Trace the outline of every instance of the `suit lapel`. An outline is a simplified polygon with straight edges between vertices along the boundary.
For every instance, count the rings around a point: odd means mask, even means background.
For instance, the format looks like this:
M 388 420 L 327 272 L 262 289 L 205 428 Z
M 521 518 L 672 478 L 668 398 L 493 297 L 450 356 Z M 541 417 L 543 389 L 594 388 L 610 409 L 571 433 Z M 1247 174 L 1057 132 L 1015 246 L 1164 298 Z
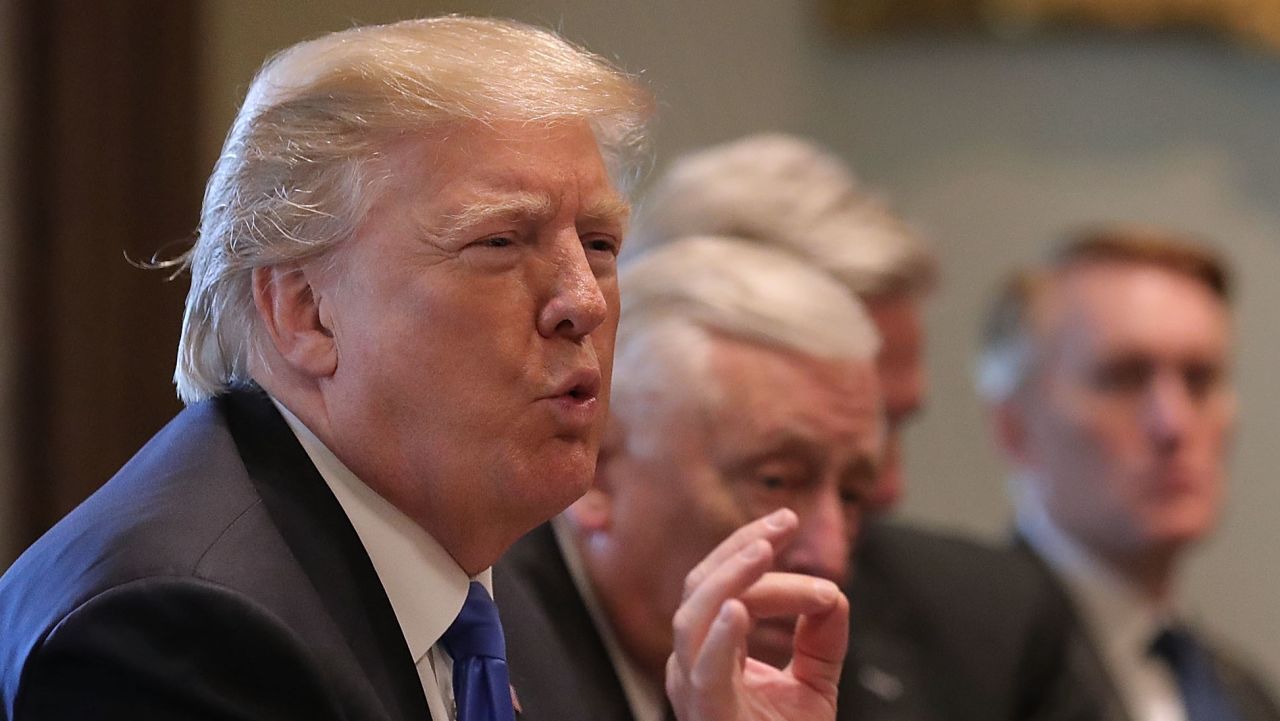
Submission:
M 416 721 L 431 718 L 420 681 L 393 610 L 365 550 L 344 512 L 285 422 L 264 392 L 258 389 L 237 390 L 219 399 L 235 443 L 270 516 L 299 562 L 387 708 L 393 718 Z
M 549 524 L 544 524 L 517 542 L 495 569 L 496 596 L 508 640 L 508 651 L 513 683 L 523 702 L 530 721 L 557 721 L 580 718 L 595 721 L 632 721 L 631 710 L 607 652 L 567 568 Z
M 1106 667 L 1099 650 L 1090 637 L 1076 605 L 1057 575 L 1021 535 L 1015 532 L 1013 538 L 1013 547 L 1030 559 L 1033 565 L 1042 575 L 1061 603 L 1071 612 L 1071 627 L 1067 639 L 1067 673 L 1072 677 L 1072 682 L 1082 693 L 1096 698 L 1101 706 L 1101 718 L 1105 721 L 1133 721 Z

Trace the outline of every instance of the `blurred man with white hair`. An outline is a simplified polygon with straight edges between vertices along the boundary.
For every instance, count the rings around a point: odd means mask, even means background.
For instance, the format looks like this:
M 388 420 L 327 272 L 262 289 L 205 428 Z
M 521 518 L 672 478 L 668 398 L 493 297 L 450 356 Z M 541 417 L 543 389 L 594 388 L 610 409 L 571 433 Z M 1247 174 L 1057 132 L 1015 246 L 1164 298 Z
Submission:
M 541 603 L 503 609 L 512 641 L 512 671 L 518 688 L 547 689 L 562 669 L 548 668 L 536 648 L 562 647 L 582 682 L 571 698 L 527 701 L 531 719 L 557 719 L 585 700 L 594 720 L 662 721 L 666 712 L 662 691 L 663 672 L 680 643 L 671 630 L 682 625 L 681 599 L 697 578 L 696 563 L 739 526 L 789 507 L 798 518 L 798 531 L 775 555 L 773 568 L 842 584 L 847 580 L 848 558 L 883 451 L 884 428 L 874 362 L 879 342 L 873 325 L 858 302 L 835 280 L 788 254 L 732 239 L 700 237 L 684 239 L 649 253 L 624 269 L 621 280 L 623 295 L 610 418 L 592 489 L 559 518 L 520 541 L 498 567 Z M 750 635 L 750 671 L 766 678 L 791 662 L 808 629 L 791 614 L 758 598 L 763 616 Z M 506 597 L 501 573 L 497 578 L 500 605 Z
M 1050 262 L 1015 274 L 992 306 L 984 338 L 978 387 L 991 407 L 996 438 L 1015 469 L 1018 532 L 1023 549 L 1044 563 L 1044 570 L 1070 599 L 1080 620 L 1071 667 L 1077 689 L 1106 699 L 1105 718 L 1116 721 L 1275 721 L 1280 711 L 1255 677 L 1191 625 L 1177 602 L 1178 571 L 1185 554 L 1213 530 L 1226 494 L 1226 462 L 1237 404 L 1231 373 L 1230 280 L 1224 262 L 1204 246 L 1171 232 L 1150 228 L 1117 226 L 1084 233 L 1064 245 Z
M 642 213 L 627 251 L 629 256 L 670 240 L 696 235 L 727 235 L 785 249 L 818 266 L 843 284 L 863 301 L 884 341 L 877 362 L 888 426 L 886 451 L 877 482 L 868 500 L 873 511 L 893 508 L 905 490 L 900 448 L 903 429 L 922 407 L 927 382 L 923 365 L 923 332 L 920 304 L 937 281 L 936 261 L 930 249 L 910 226 L 893 214 L 884 200 L 860 184 L 839 159 L 808 141 L 778 133 L 753 136 L 682 156 L 657 180 L 642 204 Z
M 208 184 L 198 241 L 181 263 L 192 275 L 175 379 L 188 407 L 101 489 L 29 549 L 0 581 L 0 719 L 362 719 L 512 721 L 514 710 L 488 568 L 515 539 L 565 508 L 590 486 L 605 420 L 619 304 L 616 265 L 629 211 L 619 187 L 631 172 L 652 101 L 634 79 L 548 32 L 509 21 L 452 16 L 345 30 L 294 46 L 273 58 L 253 81 Z M 765 573 L 775 550 L 796 530 L 795 515 L 785 512 L 739 529 L 705 559 L 682 601 L 675 655 L 666 679 L 675 705 L 686 719 L 831 718 L 848 607 L 836 586 Z M 740 660 L 757 600 L 807 620 L 793 668 L 762 678 Z
M 1067 610 L 1029 562 L 1003 550 L 878 519 L 897 504 L 904 492 L 900 439 L 905 425 L 923 405 L 926 387 L 920 305 L 937 280 L 936 260 L 924 242 L 873 193 L 861 185 L 841 160 L 811 142 L 779 133 L 751 136 L 677 158 L 648 193 L 627 256 L 638 257 L 697 233 L 730 234 L 761 246 L 786 251 L 826 272 L 863 301 L 883 341 L 876 362 L 886 421 L 886 445 L 875 483 L 862 502 L 872 516 L 860 529 L 851 563 L 851 574 L 852 636 L 839 710 L 842 719 L 1005 719 L 1090 718 L 1090 703 L 1066 689 L 1061 671 Z

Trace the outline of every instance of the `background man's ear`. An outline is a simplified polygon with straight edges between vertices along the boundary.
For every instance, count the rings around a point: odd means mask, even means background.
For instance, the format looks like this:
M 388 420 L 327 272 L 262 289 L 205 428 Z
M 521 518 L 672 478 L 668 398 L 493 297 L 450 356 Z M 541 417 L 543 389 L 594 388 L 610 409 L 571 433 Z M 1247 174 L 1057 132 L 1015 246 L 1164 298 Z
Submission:
M 287 365 L 302 374 L 317 378 L 331 376 L 337 368 L 337 349 L 332 329 L 332 318 L 327 305 L 315 287 L 313 275 L 297 264 L 285 264 L 258 268 L 253 271 L 253 293 L 255 304 L 274 349 Z
M 1027 465 L 1034 459 L 1027 441 L 1028 433 L 1027 425 L 1028 421 L 1023 404 L 1016 399 L 1010 399 L 993 405 L 988 409 L 994 433 L 994 437 L 1001 451 L 1012 461 L 1021 465 Z

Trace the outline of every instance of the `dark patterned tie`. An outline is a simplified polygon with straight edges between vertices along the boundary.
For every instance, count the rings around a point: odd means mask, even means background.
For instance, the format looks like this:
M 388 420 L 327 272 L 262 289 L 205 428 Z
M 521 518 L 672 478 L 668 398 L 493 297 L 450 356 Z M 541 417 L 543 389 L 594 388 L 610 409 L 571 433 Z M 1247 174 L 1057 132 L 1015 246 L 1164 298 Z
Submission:
M 440 642 L 453 660 L 453 686 L 457 711 L 457 721 L 514 721 L 514 715 L 505 650 L 505 643 L 496 605 L 485 588 L 479 582 L 471 582 L 465 603 L 456 619 L 442 637 Z
M 1238 721 L 1240 718 L 1229 699 L 1215 671 L 1207 653 L 1187 630 L 1175 626 L 1164 630 L 1157 636 L 1151 647 L 1152 653 L 1166 661 L 1175 673 L 1188 721 Z

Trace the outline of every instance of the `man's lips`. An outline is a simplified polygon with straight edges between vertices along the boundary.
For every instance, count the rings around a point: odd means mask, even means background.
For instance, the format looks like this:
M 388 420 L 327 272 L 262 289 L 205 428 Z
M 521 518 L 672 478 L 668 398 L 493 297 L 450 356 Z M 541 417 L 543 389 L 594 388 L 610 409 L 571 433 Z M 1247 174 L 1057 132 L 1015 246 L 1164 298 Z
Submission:
M 542 398 L 550 408 L 557 423 L 562 427 L 571 430 L 575 435 L 593 427 L 597 419 L 598 397 L 601 386 L 601 377 L 599 371 L 587 368 L 572 372 L 555 385 L 552 392 Z
M 554 400 L 563 399 L 582 402 L 594 400 L 598 395 L 601 384 L 601 377 L 598 370 L 587 368 L 574 371 L 563 378 L 545 398 Z

